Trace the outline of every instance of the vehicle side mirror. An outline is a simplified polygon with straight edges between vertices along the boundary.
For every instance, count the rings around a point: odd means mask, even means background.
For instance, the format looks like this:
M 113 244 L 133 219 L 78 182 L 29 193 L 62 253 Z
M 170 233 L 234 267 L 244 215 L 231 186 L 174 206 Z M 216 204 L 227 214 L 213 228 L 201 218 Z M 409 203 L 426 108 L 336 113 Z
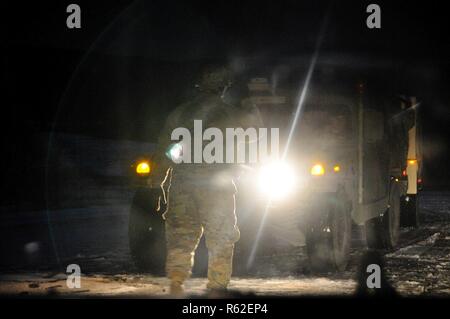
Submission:
M 373 143 L 378 142 L 382 140 L 384 136 L 384 118 L 383 113 L 369 109 L 365 109 L 364 112 L 364 138 L 365 142 L 369 143 Z

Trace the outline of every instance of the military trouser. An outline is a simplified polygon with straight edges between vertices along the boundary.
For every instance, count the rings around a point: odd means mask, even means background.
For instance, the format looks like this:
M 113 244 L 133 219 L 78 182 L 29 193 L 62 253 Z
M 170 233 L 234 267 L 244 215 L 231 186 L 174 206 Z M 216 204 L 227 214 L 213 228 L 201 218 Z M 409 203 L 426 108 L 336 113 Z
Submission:
M 239 238 L 239 231 L 236 224 L 235 205 L 235 188 L 217 189 L 209 187 L 178 184 L 171 185 L 169 207 L 165 215 L 166 223 L 167 256 L 166 267 L 167 276 L 174 283 L 183 283 L 191 274 L 195 252 L 204 230 L 209 259 L 208 266 L 208 288 L 216 289 L 226 288 L 230 280 L 232 269 L 232 264 L 234 245 Z

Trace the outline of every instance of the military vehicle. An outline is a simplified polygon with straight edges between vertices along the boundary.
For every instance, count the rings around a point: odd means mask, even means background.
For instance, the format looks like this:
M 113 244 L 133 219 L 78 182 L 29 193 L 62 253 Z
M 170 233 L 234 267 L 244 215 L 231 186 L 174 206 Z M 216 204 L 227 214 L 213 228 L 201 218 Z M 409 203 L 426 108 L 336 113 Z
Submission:
M 342 271 L 347 267 L 352 240 L 352 228 L 357 227 L 362 229 L 368 247 L 376 249 L 393 249 L 398 243 L 400 226 L 417 227 L 422 163 L 418 109 L 415 98 L 402 96 L 387 97 L 382 91 L 369 91 L 360 83 L 345 89 L 323 86 L 311 87 L 300 104 L 296 90 L 274 91 L 266 78 L 253 78 L 248 84 L 249 96 L 245 102 L 253 104 L 259 111 L 265 127 L 280 127 L 281 150 L 286 149 L 281 159 L 275 162 L 260 163 L 245 173 L 238 188 L 237 207 L 238 222 L 241 229 L 241 238 L 237 245 L 235 263 L 238 272 L 247 270 L 254 255 L 272 245 L 287 243 L 293 247 L 306 247 L 310 269 L 315 272 Z M 163 212 L 166 208 L 163 194 L 160 189 L 149 189 L 145 182 L 151 174 L 152 163 L 150 158 L 134 163 L 131 169 L 135 170 L 138 187 L 130 210 L 129 237 L 131 254 L 140 271 L 164 274 L 165 249 Z M 196 272 L 205 271 L 207 255 L 206 250 L 202 242 L 196 254 Z

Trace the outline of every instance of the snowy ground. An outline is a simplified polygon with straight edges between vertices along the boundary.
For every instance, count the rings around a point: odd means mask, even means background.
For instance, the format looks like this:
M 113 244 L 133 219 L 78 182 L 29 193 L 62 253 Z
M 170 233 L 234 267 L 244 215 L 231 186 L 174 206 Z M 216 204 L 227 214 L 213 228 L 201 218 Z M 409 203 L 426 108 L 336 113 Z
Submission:
M 0 239 L 1 245 L 0 294 L 24 296 L 57 296 L 74 297 L 92 296 L 167 297 L 167 279 L 138 273 L 130 261 L 127 245 L 127 220 L 128 204 L 107 206 L 51 212 L 47 216 L 34 213 L 2 217 Z M 400 247 L 395 251 L 383 252 L 388 282 L 402 295 L 450 296 L 450 193 L 424 193 L 421 205 L 422 228 L 416 230 L 406 229 L 402 231 Z M 357 285 L 355 280 L 360 258 L 364 249 L 363 241 L 355 238 L 349 268 L 343 273 L 315 277 L 308 274 L 304 252 L 300 249 L 294 255 L 283 252 L 259 257 L 255 273 L 251 277 L 233 278 L 230 288 L 238 293 L 260 295 L 352 295 Z M 60 265 L 77 264 L 82 268 L 81 289 L 68 289 L 66 283 L 67 275 L 58 267 L 53 252 L 57 252 Z M 185 284 L 188 294 L 200 295 L 205 292 L 205 278 L 192 278 Z M 47 219 L 51 225 L 51 235 L 45 240 L 43 234 L 48 234 Z

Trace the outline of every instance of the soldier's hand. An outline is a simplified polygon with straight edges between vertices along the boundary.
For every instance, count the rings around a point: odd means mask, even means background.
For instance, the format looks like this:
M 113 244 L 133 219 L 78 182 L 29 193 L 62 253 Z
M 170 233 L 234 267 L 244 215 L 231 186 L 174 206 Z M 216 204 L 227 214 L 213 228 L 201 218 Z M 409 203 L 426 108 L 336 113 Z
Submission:
M 166 203 L 167 205 L 167 196 L 166 191 L 163 186 L 163 183 L 161 183 L 160 184 L 159 179 L 155 179 L 150 177 L 147 181 L 148 186 L 153 189 L 160 189 L 162 194 L 162 196 L 160 196 L 160 201 L 163 201 L 165 205 Z M 158 208 L 160 205 L 161 204 L 158 204 Z M 159 182 L 156 182 L 157 181 Z

